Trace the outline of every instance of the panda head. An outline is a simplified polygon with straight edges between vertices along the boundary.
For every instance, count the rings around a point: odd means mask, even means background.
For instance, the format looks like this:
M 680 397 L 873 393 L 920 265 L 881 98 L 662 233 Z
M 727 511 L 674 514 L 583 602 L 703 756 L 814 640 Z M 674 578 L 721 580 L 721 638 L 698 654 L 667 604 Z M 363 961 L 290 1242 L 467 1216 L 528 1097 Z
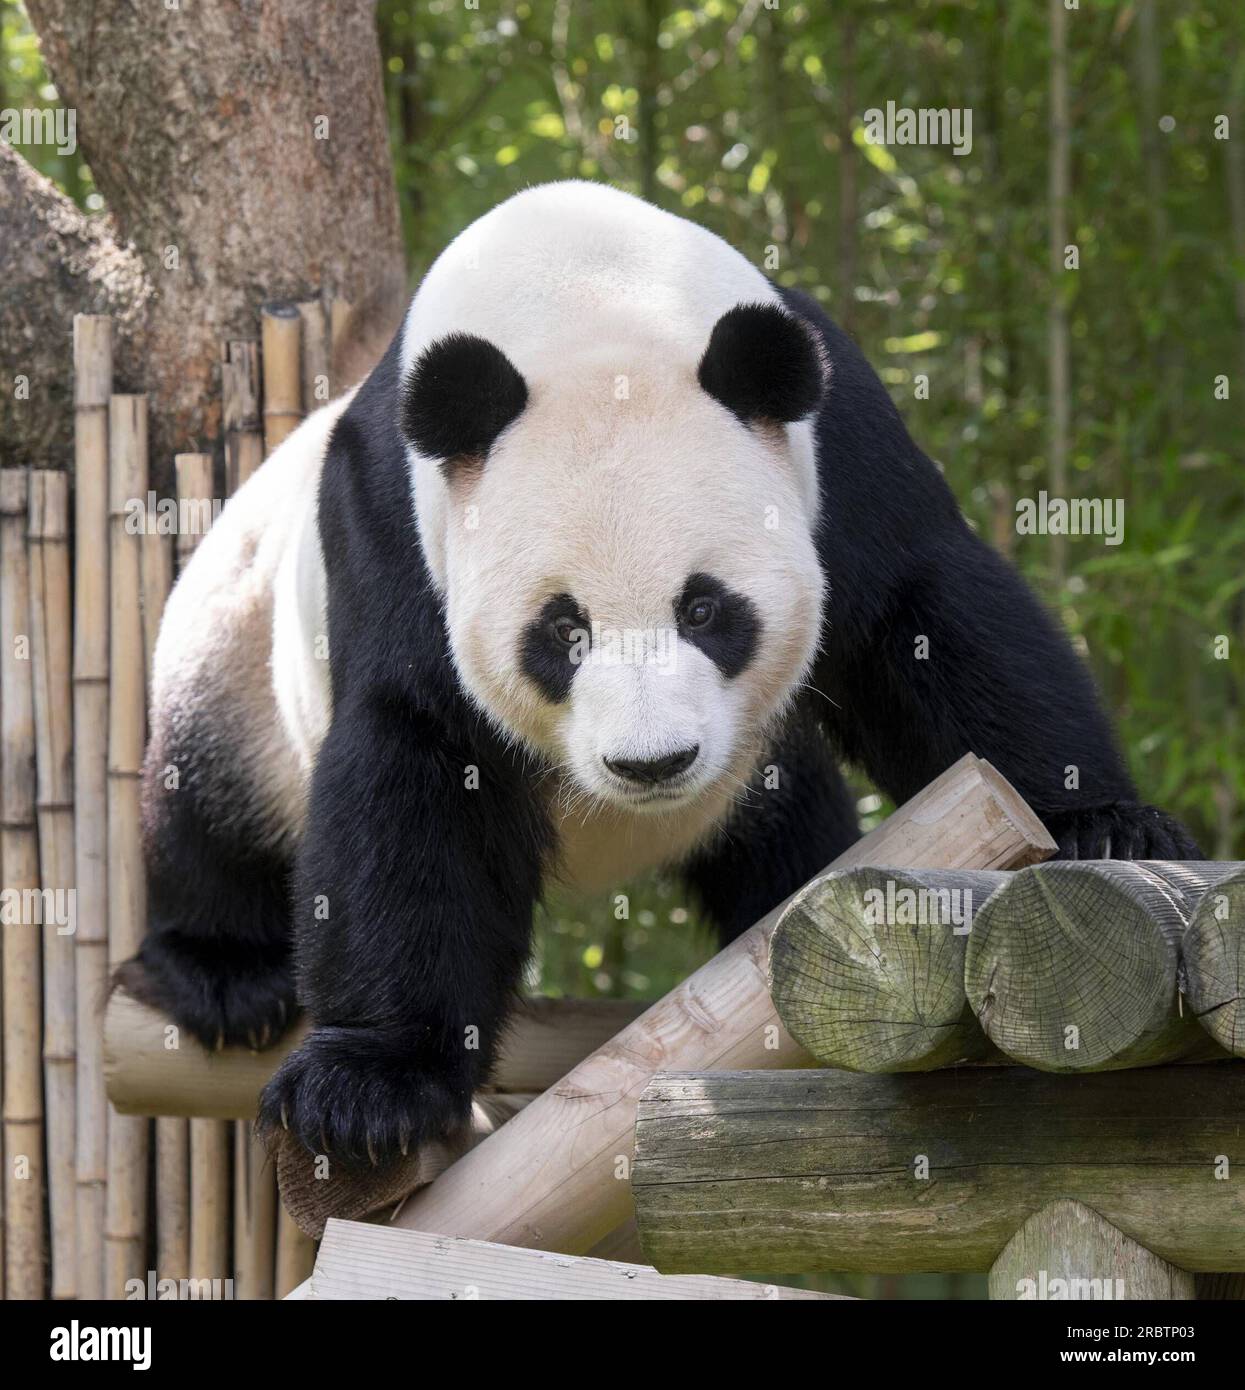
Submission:
M 536 751 L 561 772 L 572 792 L 629 809 L 661 813 L 715 790 L 739 793 L 771 723 L 787 704 L 813 658 L 820 629 L 823 580 L 812 540 L 816 503 L 809 425 L 826 380 L 819 350 L 803 324 L 774 304 L 737 306 L 718 319 L 698 359 L 648 344 L 642 353 L 587 341 L 553 359 L 525 361 L 523 374 L 499 347 L 481 337 L 456 333 L 436 340 L 416 359 L 404 382 L 401 419 L 412 462 L 417 521 L 430 568 L 444 598 L 452 657 L 467 692 L 505 735 Z

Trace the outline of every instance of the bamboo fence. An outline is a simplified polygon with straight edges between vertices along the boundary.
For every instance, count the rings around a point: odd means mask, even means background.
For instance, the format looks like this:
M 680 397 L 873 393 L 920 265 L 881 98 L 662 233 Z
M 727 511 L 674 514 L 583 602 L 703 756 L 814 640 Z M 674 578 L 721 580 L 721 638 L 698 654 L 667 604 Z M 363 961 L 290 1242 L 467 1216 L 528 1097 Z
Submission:
M 164 604 L 176 575 L 189 561 L 219 496 L 211 453 L 176 454 L 177 522 L 169 525 L 169 501 L 148 493 L 147 398 L 113 392 L 112 323 L 107 316 L 79 315 L 73 321 L 74 456 L 72 470 L 0 468 L 0 866 L 5 893 L 0 1024 L 3 1120 L 0 1130 L 0 1297 L 124 1298 L 157 1281 L 164 1297 L 198 1275 L 227 1295 L 265 1300 L 304 1281 L 315 1245 L 279 1211 L 275 1171 L 245 1121 L 120 1115 L 107 1105 L 101 1031 L 110 970 L 133 954 L 147 926 L 139 799 L 153 654 Z M 255 337 L 221 344 L 224 496 L 237 489 L 304 416 L 330 398 L 332 331 L 345 323 L 344 305 L 317 298 L 300 304 L 266 304 L 257 319 Z

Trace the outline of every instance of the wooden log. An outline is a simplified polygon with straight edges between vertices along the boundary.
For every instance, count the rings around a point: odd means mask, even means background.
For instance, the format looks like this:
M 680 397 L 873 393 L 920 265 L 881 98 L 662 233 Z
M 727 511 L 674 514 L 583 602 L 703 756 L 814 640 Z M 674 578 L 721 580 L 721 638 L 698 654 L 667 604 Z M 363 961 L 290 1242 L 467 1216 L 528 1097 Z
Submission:
M 1158 1064 L 1200 1051 L 1214 1054 L 1189 1011 L 1182 1012 L 1178 978 L 1179 944 L 1201 891 L 1228 870 L 1218 865 L 1081 861 L 1035 866 L 1013 876 L 978 912 L 966 952 L 965 983 L 970 1005 L 992 1041 L 1012 1059 L 1043 1070 L 1077 1072 Z
M 44 900 L 43 953 L 43 1051 L 51 1269 L 50 1291 L 53 1299 L 74 1298 L 77 1279 L 75 1133 L 76 1127 L 75 946 L 72 708 L 72 614 L 69 548 L 69 477 L 64 471 L 36 470 L 31 475 L 29 519 L 31 648 L 36 746 L 38 849 Z
M 643 1265 L 555 1254 L 474 1240 L 334 1219 L 330 1221 L 304 1297 L 313 1300 L 650 1300 L 834 1300 L 843 1296 L 771 1284 L 701 1276 L 667 1276 Z
M 802 891 L 780 917 L 770 944 L 770 987 L 777 1013 L 792 1036 L 822 1064 L 865 1073 L 924 1070 L 986 1055 L 991 1047 L 967 1004 L 964 986 L 964 954 L 974 914 L 1008 877 L 999 871 L 904 870 L 863 867 L 824 876 Z
M 177 567 L 180 574 L 213 520 L 214 487 L 213 482 L 213 462 L 210 454 L 184 453 L 176 455 L 174 460 L 179 520 L 176 542 Z
M 141 833 L 140 778 L 145 732 L 145 668 L 141 602 L 142 538 L 128 530 L 126 520 L 132 499 L 145 498 L 147 490 L 147 401 L 144 395 L 112 395 L 109 413 L 109 586 L 108 861 L 108 960 L 112 969 L 136 954 L 145 931 L 146 889 Z M 105 1234 L 105 1297 L 122 1299 L 129 1281 L 146 1278 L 147 1167 L 150 1126 L 145 1119 L 112 1115 L 108 1127 L 108 1187 Z
M 107 992 L 107 753 L 109 684 L 108 413 L 112 379 L 111 319 L 103 316 L 76 315 L 74 321 L 74 388 L 75 410 L 74 644 L 73 663 L 75 856 L 77 927 L 74 950 L 77 1076 L 77 1106 L 75 1147 L 78 1296 L 89 1301 L 103 1296 L 108 1107 L 104 1087 L 100 1017 Z
M 331 400 L 331 352 L 328 319 L 322 300 L 316 299 L 298 304 L 301 321 L 301 363 L 302 403 L 304 414 L 309 414 Z
M 296 428 L 302 417 L 302 362 L 300 341 L 302 320 L 297 306 L 286 303 L 271 303 L 262 307 L 261 314 L 264 441 L 266 454 L 270 454 Z
M 4 1132 L 5 1296 L 9 1299 L 41 1299 L 45 1296 L 44 1173 L 44 1132 L 41 1043 L 42 906 L 36 822 L 35 732 L 30 642 L 30 576 L 27 540 L 30 477 L 24 468 L 0 469 L 0 850 L 5 896 L 3 919 L 3 1110 Z
M 914 1075 L 865 1075 L 839 1071 L 670 1073 L 654 1078 L 640 1103 L 633 1182 L 644 1257 L 664 1272 L 776 1270 L 898 1272 L 987 1270 L 1024 1221 L 1061 1197 L 1080 1201 L 1155 1254 L 1188 1271 L 1245 1270 L 1245 1225 L 1239 1179 L 1227 1175 L 1226 1161 L 1238 1153 L 1245 1094 L 1245 1065 L 1228 1062 L 1064 1077 L 1021 1068 L 965 1067 Z
M 233 1046 L 212 1053 L 184 1036 L 176 1049 L 165 1048 L 169 1019 L 117 989 L 108 1001 L 103 1028 L 108 1097 L 121 1114 L 184 1115 L 253 1120 L 260 1091 L 283 1057 L 304 1039 L 308 1026 L 302 1019 L 278 1044 L 260 1053 Z M 641 1014 L 647 1006 L 637 1001 L 531 998 L 517 1010 L 505 1038 L 491 1085 L 497 1091 L 522 1093 L 543 1091 Z
M 260 408 L 260 392 L 259 345 L 252 341 L 233 341 L 227 344 L 222 365 L 223 419 L 225 433 L 226 493 L 230 495 L 250 477 L 263 461 L 264 449 Z
M 401 1226 L 576 1253 L 585 1252 L 628 1218 L 632 1206 L 628 1182 L 637 1102 L 644 1087 L 660 1067 L 807 1066 L 807 1055 L 783 1029 L 768 994 L 766 977 L 769 937 L 785 902 L 578 1066 L 515 1119 L 409 1200 L 396 1220 Z M 969 754 L 837 860 L 832 869 L 875 862 L 922 866 L 999 868 L 1028 863 L 1053 851 L 1053 841 L 1020 797 L 989 765 Z
M 1153 1254 L 1080 1202 L 1063 1200 L 1051 1203 L 1030 1216 L 993 1263 L 989 1276 L 989 1297 L 997 1301 L 1094 1300 L 1124 1301 L 1193 1299 L 1194 1276 Z
M 1238 1056 L 1245 1056 L 1245 869 L 1217 880 L 1200 899 L 1181 941 L 1188 1006 L 1202 1027 L 1219 1046 Z

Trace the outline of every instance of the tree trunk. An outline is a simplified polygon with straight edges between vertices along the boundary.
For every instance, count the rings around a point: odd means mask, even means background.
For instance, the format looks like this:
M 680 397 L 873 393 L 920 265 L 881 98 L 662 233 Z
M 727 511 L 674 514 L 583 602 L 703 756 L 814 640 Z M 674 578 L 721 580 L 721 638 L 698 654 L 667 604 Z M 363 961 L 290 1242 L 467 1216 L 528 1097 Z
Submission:
M 138 255 L 115 240 L 106 217 L 89 218 L 9 146 L 0 142 L 0 373 L 6 389 L 0 391 L 0 449 L 7 464 L 64 469 L 73 451 L 72 320 L 75 312 L 110 315 L 115 319 L 114 365 L 120 390 L 132 390 L 141 367 L 141 348 L 151 287 Z
M 323 290 L 357 304 L 389 293 L 400 302 L 404 288 L 401 236 L 390 159 L 373 4 L 359 0 L 309 6 L 304 0 L 268 0 L 263 6 L 236 0 L 172 9 L 135 6 L 127 0 L 29 0 L 28 11 L 63 103 L 77 111 L 79 141 L 123 242 L 131 241 L 152 288 L 141 336 L 140 380 L 123 383 L 151 394 L 154 475 L 158 485 L 170 486 L 173 451 L 214 446 L 220 438 L 220 342 L 256 336 L 259 305 L 266 299 L 304 300 Z M 70 320 L 64 294 L 60 303 L 30 306 L 64 350 L 58 356 L 60 377 L 68 376 Z M 50 443 L 65 457 L 50 420 Z

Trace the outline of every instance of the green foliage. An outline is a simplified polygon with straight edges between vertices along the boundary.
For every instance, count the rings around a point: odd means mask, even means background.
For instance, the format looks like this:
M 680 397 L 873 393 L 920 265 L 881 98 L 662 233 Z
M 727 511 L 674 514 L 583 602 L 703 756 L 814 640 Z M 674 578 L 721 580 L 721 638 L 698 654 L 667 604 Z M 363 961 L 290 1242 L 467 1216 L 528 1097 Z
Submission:
M 859 338 L 925 449 L 943 465 L 973 524 L 1010 554 L 1072 631 L 1103 687 L 1143 794 L 1186 817 L 1209 851 L 1226 858 L 1245 853 L 1245 771 L 1239 715 L 1245 693 L 1245 485 L 1241 441 L 1245 322 L 1231 310 L 1245 267 L 1234 259 L 1227 141 L 1215 138 L 1215 122 L 1245 90 L 1239 10 L 1234 0 L 1157 7 L 1157 45 L 1147 56 L 1138 5 L 1086 0 L 1068 15 L 1071 169 L 1069 232 L 1081 265 L 1054 278 L 1049 266 L 1050 50 L 1046 4 L 1039 0 L 761 5 L 748 0 L 575 6 L 555 0 L 468 9 L 451 0 L 381 0 L 396 156 L 414 268 L 420 272 L 459 229 L 510 193 L 531 183 L 570 176 L 607 179 L 705 223 L 785 284 L 807 289 Z M 1070 495 L 1125 500 L 1125 544 L 1107 548 L 1100 537 L 1070 538 L 1066 575 L 1055 575 L 1049 537 L 1015 535 L 1014 503 L 1047 484 L 1049 306 L 1058 293 L 1069 309 L 1071 344 Z M 973 148 L 963 159 L 942 146 L 873 146 L 864 139 L 862 114 L 891 100 L 899 106 L 972 108 Z M 1160 110 L 1149 110 L 1141 71 L 1148 55 L 1158 65 Z M 1236 368 L 1236 402 L 1214 400 L 1214 378 Z

